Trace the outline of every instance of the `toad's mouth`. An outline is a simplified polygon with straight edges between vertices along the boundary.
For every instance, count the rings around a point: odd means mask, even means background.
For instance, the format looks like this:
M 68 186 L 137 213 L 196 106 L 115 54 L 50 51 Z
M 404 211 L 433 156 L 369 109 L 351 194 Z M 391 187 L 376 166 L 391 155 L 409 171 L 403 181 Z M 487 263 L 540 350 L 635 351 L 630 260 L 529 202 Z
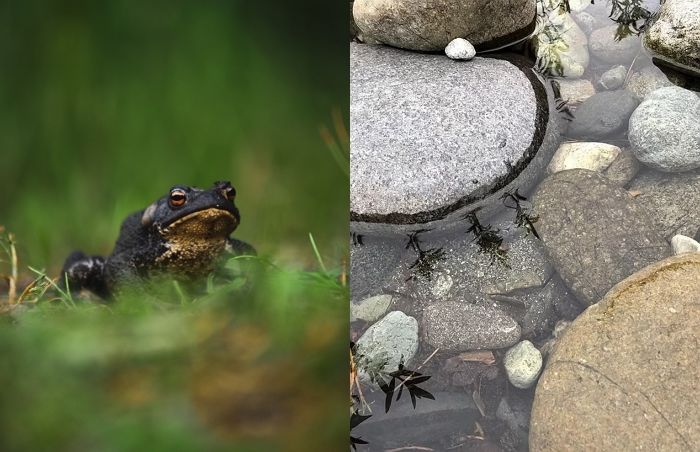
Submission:
M 209 239 L 213 239 L 224 238 L 233 232 L 238 225 L 238 219 L 230 212 L 216 207 L 212 207 L 191 213 L 175 221 L 162 230 L 164 237 L 185 237 Z

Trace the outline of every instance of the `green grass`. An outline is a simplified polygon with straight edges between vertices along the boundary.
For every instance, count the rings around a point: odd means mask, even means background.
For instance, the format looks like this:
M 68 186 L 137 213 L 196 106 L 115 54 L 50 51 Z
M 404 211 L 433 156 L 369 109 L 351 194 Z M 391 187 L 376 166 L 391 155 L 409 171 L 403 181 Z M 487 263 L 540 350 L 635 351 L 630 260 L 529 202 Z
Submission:
M 347 343 L 347 289 L 338 271 L 303 271 L 278 266 L 263 258 L 241 256 L 226 262 L 229 278 L 224 284 L 210 279 L 202 291 L 192 292 L 168 279 L 129 291 L 112 303 L 76 298 L 59 288 L 46 274 L 37 270 L 38 295 L 25 298 L 0 317 L 0 353 L 3 357 L 0 379 L 0 450 L 16 451 L 50 450 L 98 450 L 129 451 L 152 450 L 335 450 L 347 446 L 347 369 L 343 366 Z

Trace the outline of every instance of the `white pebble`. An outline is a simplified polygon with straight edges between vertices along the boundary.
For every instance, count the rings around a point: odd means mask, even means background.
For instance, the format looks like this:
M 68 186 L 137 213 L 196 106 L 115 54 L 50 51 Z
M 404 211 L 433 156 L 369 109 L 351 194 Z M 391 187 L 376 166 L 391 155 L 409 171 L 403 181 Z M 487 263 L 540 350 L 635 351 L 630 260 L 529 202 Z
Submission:
M 700 252 L 700 243 L 693 239 L 689 237 L 682 235 L 675 235 L 671 240 L 671 244 L 673 249 L 674 255 L 677 255 L 685 253 L 695 253 Z
M 476 51 L 474 47 L 470 42 L 465 39 L 461 38 L 456 38 L 451 41 L 445 48 L 445 54 L 450 58 L 456 60 L 471 60 L 476 55 Z
M 540 372 L 543 362 L 541 353 L 530 341 L 525 340 L 510 348 L 506 353 L 504 359 L 504 365 L 509 381 L 516 387 L 522 389 L 529 388 L 536 380 Z

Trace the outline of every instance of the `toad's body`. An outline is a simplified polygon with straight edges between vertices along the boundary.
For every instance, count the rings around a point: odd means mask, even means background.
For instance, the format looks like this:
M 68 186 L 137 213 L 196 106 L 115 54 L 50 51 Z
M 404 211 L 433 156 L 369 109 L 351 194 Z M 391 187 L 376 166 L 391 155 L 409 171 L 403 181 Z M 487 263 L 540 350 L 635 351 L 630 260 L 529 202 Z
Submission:
M 106 258 L 99 256 L 86 256 L 80 252 L 74 252 L 66 260 L 63 270 L 71 290 L 87 289 L 104 298 L 109 298 L 118 286 L 129 281 L 144 279 L 160 274 L 168 274 L 180 279 L 192 280 L 203 277 L 212 271 L 219 258 L 227 251 L 241 254 L 254 252 L 251 246 L 229 237 L 240 223 L 240 215 L 234 203 L 235 191 L 229 182 L 218 182 L 209 190 L 183 186 L 173 187 L 168 194 L 143 210 L 130 215 L 123 223 L 113 252 Z

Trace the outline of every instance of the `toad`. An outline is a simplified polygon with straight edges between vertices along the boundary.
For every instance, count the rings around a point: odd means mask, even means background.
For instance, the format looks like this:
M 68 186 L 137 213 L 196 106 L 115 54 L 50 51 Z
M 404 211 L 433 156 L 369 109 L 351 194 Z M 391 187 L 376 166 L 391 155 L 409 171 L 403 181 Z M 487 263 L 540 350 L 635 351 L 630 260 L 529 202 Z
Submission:
M 239 212 L 234 203 L 236 192 L 229 181 L 219 181 L 208 190 L 179 185 L 175 186 L 163 197 L 157 200 L 144 209 L 128 216 L 121 226 L 120 233 L 113 251 L 108 257 L 88 256 L 79 251 L 73 252 L 65 261 L 62 272 L 62 281 L 67 281 L 71 292 L 86 289 L 105 299 L 110 299 L 123 284 L 142 281 L 154 276 L 167 274 L 178 280 L 192 281 L 203 278 L 212 272 L 220 258 L 228 253 L 235 255 L 255 254 L 254 249 L 246 243 L 228 236 L 236 229 L 240 222 Z

